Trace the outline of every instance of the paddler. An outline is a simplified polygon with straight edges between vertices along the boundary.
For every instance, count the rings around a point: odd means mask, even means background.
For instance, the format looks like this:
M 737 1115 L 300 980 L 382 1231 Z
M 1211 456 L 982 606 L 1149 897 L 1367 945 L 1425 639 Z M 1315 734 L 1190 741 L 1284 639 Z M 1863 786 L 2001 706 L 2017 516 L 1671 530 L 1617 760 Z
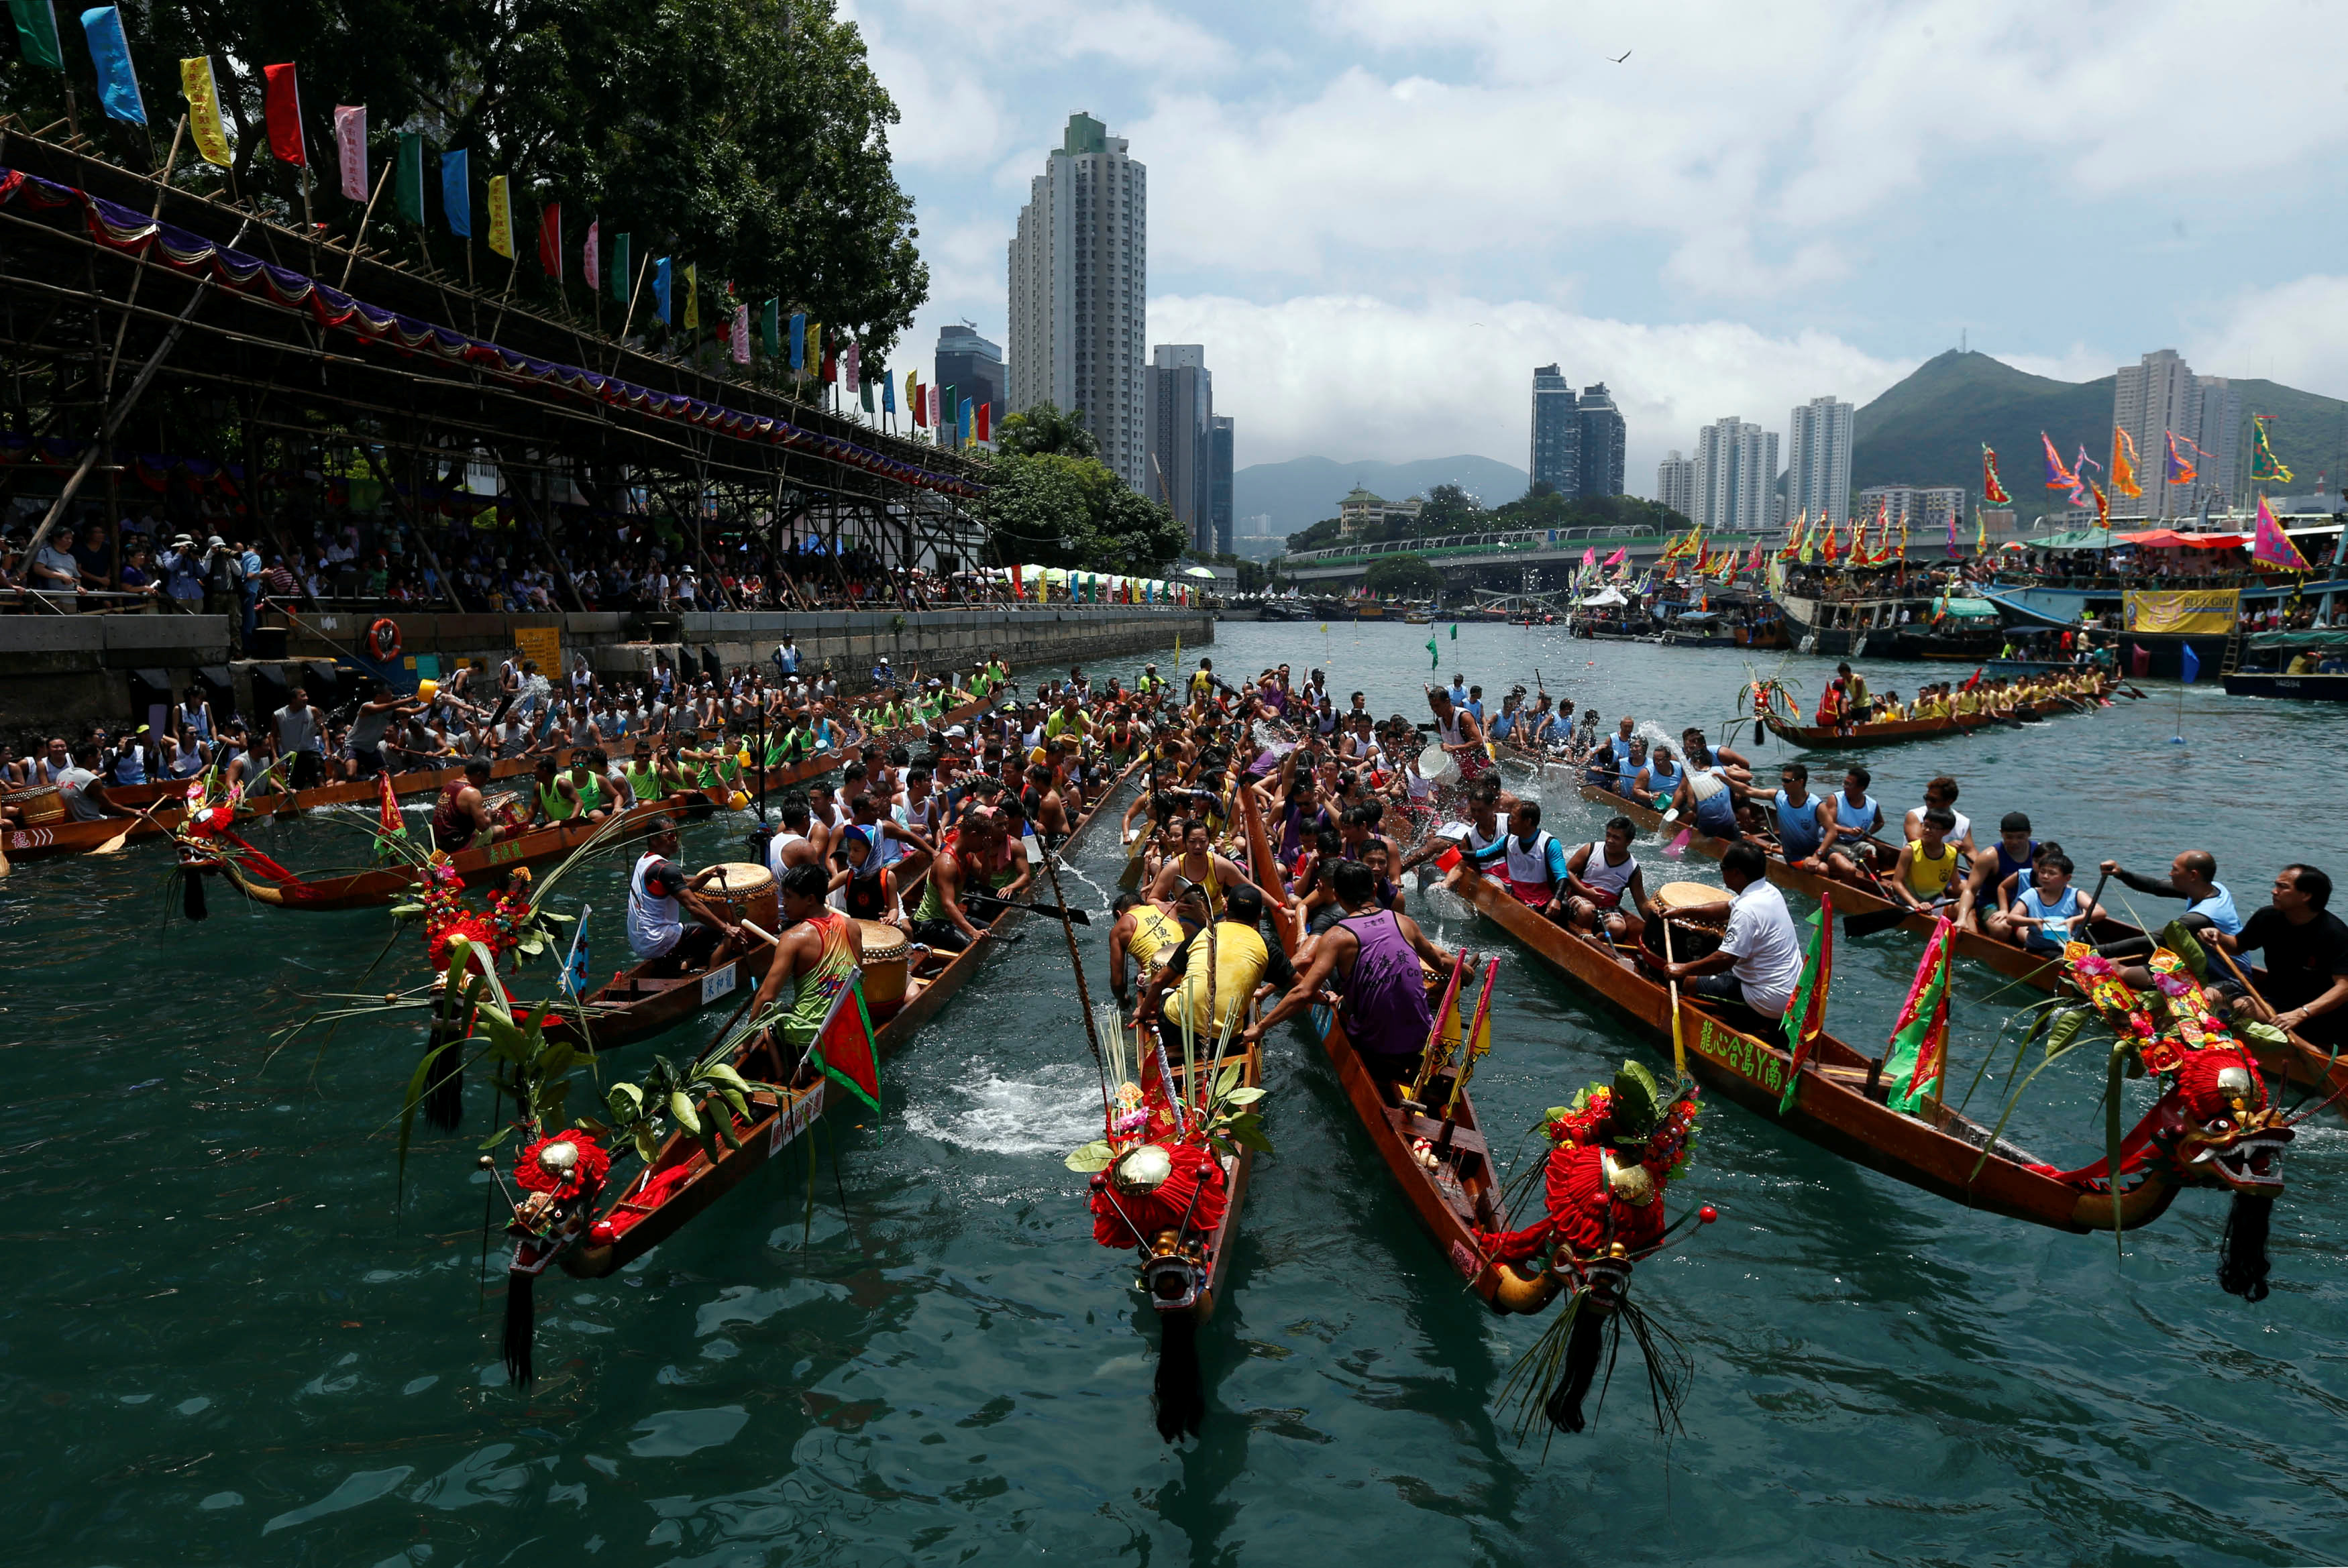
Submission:
M 1919 825 L 1919 836 L 1902 847 L 1886 891 L 1913 912 L 1925 913 L 1945 905 L 1958 872 L 1959 853 L 1952 840 L 1958 823 L 1953 812 L 1937 805 L 1925 808 Z
M 1870 690 L 1865 678 L 1854 672 L 1849 661 L 1838 663 L 1837 671 L 1841 682 L 1851 724 L 1867 723 L 1872 705 Z
M 1182 824 L 1182 853 L 1160 867 L 1148 893 L 1153 901 L 1171 903 L 1179 883 L 1187 881 L 1206 887 L 1212 908 L 1222 908 L 1232 892 L 1243 887 L 1255 889 L 1260 908 L 1264 899 L 1262 890 L 1234 862 L 1212 849 L 1211 831 L 1205 820 L 1193 816 Z
M 1110 930 L 1108 970 L 1111 990 L 1121 1009 L 1130 1005 L 1130 984 L 1128 962 L 1129 957 L 1144 979 L 1153 976 L 1163 958 L 1179 945 L 1185 933 L 1171 906 L 1133 892 L 1120 892 L 1115 902 L 1116 920 Z
M 1987 928 L 1992 935 L 2010 938 L 2013 934 L 2005 928 L 2000 890 L 2006 880 L 2035 865 L 2041 846 L 2034 837 L 2028 815 L 2018 811 L 2007 813 L 2001 820 L 1999 837 L 1991 855 L 1975 855 L 1963 882 L 1955 923 L 1962 928 L 1977 931 Z
M 1309 966 L 1275 1006 L 1243 1032 L 1249 1045 L 1260 1041 L 1271 1028 L 1313 1005 L 1325 986 L 1342 993 L 1337 1011 L 1364 1065 L 1375 1078 L 1395 1081 L 1414 1074 L 1434 1023 L 1421 964 L 1445 973 L 1455 962 L 1454 956 L 1431 943 L 1410 917 L 1376 907 L 1375 877 L 1367 866 L 1351 861 L 1339 863 L 1333 873 L 1336 896 L 1347 913 L 1318 940 Z
M 1882 828 L 1885 819 L 1879 804 L 1869 792 L 1872 775 L 1867 768 L 1854 765 L 1847 769 L 1842 790 L 1832 798 L 1832 820 L 1823 843 L 1822 856 L 1828 876 L 1850 885 L 1871 888 L 1875 874 L 1890 870 L 1888 846 L 1869 842 Z
M 793 866 L 778 880 L 778 896 L 783 923 L 766 977 L 760 984 L 750 1011 L 754 1017 L 764 1015 L 780 1000 L 788 1009 L 768 1038 L 779 1078 L 786 1082 L 798 1078 L 808 1050 L 829 1016 L 834 1001 L 862 961 L 861 931 L 853 919 L 826 904 L 829 877 L 819 866 Z
M 1974 852 L 1975 847 L 1971 832 L 1971 819 L 1954 808 L 1960 792 L 1957 780 L 1943 774 L 1929 781 L 1923 791 L 1923 805 L 1909 810 L 1903 821 L 1905 837 L 1912 843 L 1921 836 L 1923 817 L 1931 810 L 1937 808 L 1950 813 L 1952 825 L 1947 835 L 1948 843 L 1958 852 L 1969 855 Z
M 2098 869 L 2134 891 L 2166 898 L 2181 898 L 2187 902 L 2187 917 L 2201 917 L 2227 935 L 2239 935 L 2245 923 L 2229 889 L 2216 880 L 2217 860 L 2208 850 L 2186 850 L 2173 857 L 2168 878 L 2162 880 L 2130 872 L 2113 860 L 2103 861 Z
M 1533 801 L 1519 801 L 1510 815 L 1509 833 L 1504 842 L 1503 868 L 1508 890 L 1519 903 L 1554 917 L 1569 887 L 1570 875 L 1566 854 L 1560 842 L 1540 827 L 1540 806 Z
M 1253 885 L 1230 890 L 1222 917 L 1184 938 L 1169 955 L 1162 970 L 1144 989 L 1138 1017 L 1158 1016 L 1170 1042 L 1186 1025 L 1202 1050 L 1208 1048 L 1261 992 L 1268 995 L 1272 987 L 1292 988 L 1298 976 L 1279 945 L 1267 943 L 1260 929 L 1266 903 Z
M 1717 951 L 1696 959 L 1661 965 L 1666 978 L 1679 982 L 1684 994 L 1725 1002 L 1757 1016 L 1765 1027 L 1751 1030 L 1765 1036 L 1777 1031 L 1770 1026 L 1782 1018 L 1800 981 L 1804 961 L 1799 937 L 1782 894 L 1766 880 L 1766 859 L 1758 846 L 1740 842 L 1725 851 L 1721 863 L 1723 880 L 1734 896 L 1725 932 Z
M 1472 714 L 1456 706 L 1450 693 L 1439 688 L 1429 687 L 1426 695 L 1437 725 L 1437 743 L 1456 762 L 1463 783 L 1470 781 L 1493 768 L 1481 726 Z
M 1590 933 L 1603 930 L 1621 941 L 1635 945 L 1643 932 L 1644 921 L 1640 913 L 1648 904 L 1639 865 L 1631 849 L 1636 830 L 1630 818 L 1617 815 L 1608 821 L 1601 839 L 1580 845 L 1566 861 L 1565 915 L 1569 925 Z
M 432 838 L 438 850 L 451 854 L 497 840 L 499 830 L 488 810 L 483 791 L 494 770 L 489 758 L 478 755 L 465 762 L 463 776 L 444 785 L 430 819 Z
M 724 868 L 715 866 L 689 878 L 674 861 L 681 844 L 674 818 L 656 815 L 647 825 L 645 847 L 630 876 L 625 929 L 631 948 L 638 958 L 668 958 L 678 972 L 688 972 L 705 965 L 721 938 L 738 940 L 744 933 L 700 897 L 700 890 L 713 881 L 723 881 Z M 698 924 L 687 930 L 681 919 L 681 909 L 692 913 Z
M 1807 794 L 1807 766 L 1800 762 L 1789 762 L 1780 768 L 1781 785 L 1771 799 L 1779 852 L 1789 866 L 1815 873 L 1826 870 L 1819 853 L 1834 825 L 1832 802 Z

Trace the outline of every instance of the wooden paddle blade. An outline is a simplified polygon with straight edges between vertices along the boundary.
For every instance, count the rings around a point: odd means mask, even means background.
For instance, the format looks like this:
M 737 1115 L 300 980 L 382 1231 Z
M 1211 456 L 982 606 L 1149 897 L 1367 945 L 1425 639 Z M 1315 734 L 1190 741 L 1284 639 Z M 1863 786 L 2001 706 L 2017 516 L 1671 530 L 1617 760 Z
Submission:
M 1895 907 L 1890 909 L 1846 916 L 1842 928 L 1847 940 L 1859 938 L 1892 929 L 1903 924 L 1910 912 L 1904 907 Z
M 118 853 L 124 847 L 130 834 L 131 828 L 127 826 L 122 832 L 89 852 L 97 856 L 111 856 Z

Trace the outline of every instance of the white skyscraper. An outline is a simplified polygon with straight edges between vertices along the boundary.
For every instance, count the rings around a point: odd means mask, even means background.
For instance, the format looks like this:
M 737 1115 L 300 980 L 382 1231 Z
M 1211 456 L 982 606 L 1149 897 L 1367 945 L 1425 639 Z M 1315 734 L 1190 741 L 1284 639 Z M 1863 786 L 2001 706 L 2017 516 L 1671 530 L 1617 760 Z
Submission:
M 1694 513 L 1695 463 L 1673 448 L 1659 465 L 1656 500 L 1662 505 L 1693 519 Z
M 1787 490 L 1785 504 L 1787 516 L 1797 518 L 1806 511 L 1814 520 L 1824 515 L 1839 527 L 1849 523 L 1851 457 L 1855 410 L 1853 405 L 1825 395 L 1791 410 L 1786 457 Z
M 1009 251 L 1009 409 L 1019 412 L 1045 401 L 1083 414 L 1085 425 L 1099 442 L 1101 460 L 1135 489 L 1148 496 L 1145 369 L 1146 305 L 1146 169 L 1128 156 L 1126 138 L 1107 137 L 1104 124 L 1081 112 L 1070 117 L 1062 148 L 1050 152 L 1045 173 L 1031 181 L 1031 200 L 1022 209 Z
M 1776 519 L 1775 498 L 1779 436 L 1732 415 L 1701 430 L 1694 462 L 1693 520 L 1706 530 L 1724 532 L 1757 532 L 1770 528 Z
M 2137 481 L 2143 492 L 2141 498 L 2110 495 L 2114 517 L 2173 519 L 2198 512 L 2200 485 L 2169 486 L 2165 481 L 2168 435 L 2172 432 L 2206 448 L 2210 445 L 2202 436 L 2203 410 L 2199 381 L 2175 350 L 2165 349 L 2143 355 L 2137 365 L 2119 367 L 2116 373 L 2114 424 L 2130 436 L 2136 449 Z M 2109 462 L 2109 448 L 2088 454 L 2099 463 Z M 2107 474 L 2097 478 L 2106 491 L 2113 489 Z

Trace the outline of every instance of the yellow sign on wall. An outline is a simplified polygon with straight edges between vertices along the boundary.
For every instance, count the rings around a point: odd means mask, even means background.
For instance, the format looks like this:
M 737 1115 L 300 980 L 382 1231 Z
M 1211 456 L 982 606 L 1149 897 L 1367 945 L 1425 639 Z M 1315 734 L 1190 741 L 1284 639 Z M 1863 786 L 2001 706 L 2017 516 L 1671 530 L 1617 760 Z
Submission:
M 560 681 L 563 671 L 560 627 L 530 627 L 515 629 L 512 634 L 515 646 L 523 658 L 536 662 L 539 672 L 551 682 Z
M 2125 594 L 2124 622 L 2127 631 L 2152 634 L 2230 635 L 2239 612 L 2239 589 L 2184 590 L 2129 590 Z

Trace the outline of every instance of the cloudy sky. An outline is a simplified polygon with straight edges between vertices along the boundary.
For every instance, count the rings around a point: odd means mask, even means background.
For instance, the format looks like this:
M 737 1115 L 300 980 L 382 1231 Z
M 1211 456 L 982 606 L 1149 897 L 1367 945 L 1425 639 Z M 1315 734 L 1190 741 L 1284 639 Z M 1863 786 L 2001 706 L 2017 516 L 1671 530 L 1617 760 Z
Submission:
M 1241 466 L 1313 453 L 1341 460 L 1481 454 L 1525 466 L 1530 368 L 1557 360 L 1576 383 L 1607 382 L 1629 420 L 1631 488 L 1651 494 L 1656 459 L 1725 414 L 1783 431 L 1790 405 L 1828 392 L 1860 404 L 1959 339 L 2032 371 L 2084 380 L 2151 348 L 2176 346 L 2203 373 L 2267 377 L 2348 395 L 2348 261 L 2338 259 L 2348 84 L 2332 54 L 2348 4 L 2022 4 L 2015 0 L 1571 6 L 1550 0 L 1328 0 L 1169 6 L 1115 0 L 847 0 L 904 116 L 893 142 L 901 179 L 917 198 L 933 292 L 909 344 L 927 355 L 941 324 L 963 318 L 1004 339 L 1005 244 L 1034 176 L 1074 109 L 1101 118 L 1150 170 L 1148 341 L 1206 343 L 1219 412 L 1237 416 Z

